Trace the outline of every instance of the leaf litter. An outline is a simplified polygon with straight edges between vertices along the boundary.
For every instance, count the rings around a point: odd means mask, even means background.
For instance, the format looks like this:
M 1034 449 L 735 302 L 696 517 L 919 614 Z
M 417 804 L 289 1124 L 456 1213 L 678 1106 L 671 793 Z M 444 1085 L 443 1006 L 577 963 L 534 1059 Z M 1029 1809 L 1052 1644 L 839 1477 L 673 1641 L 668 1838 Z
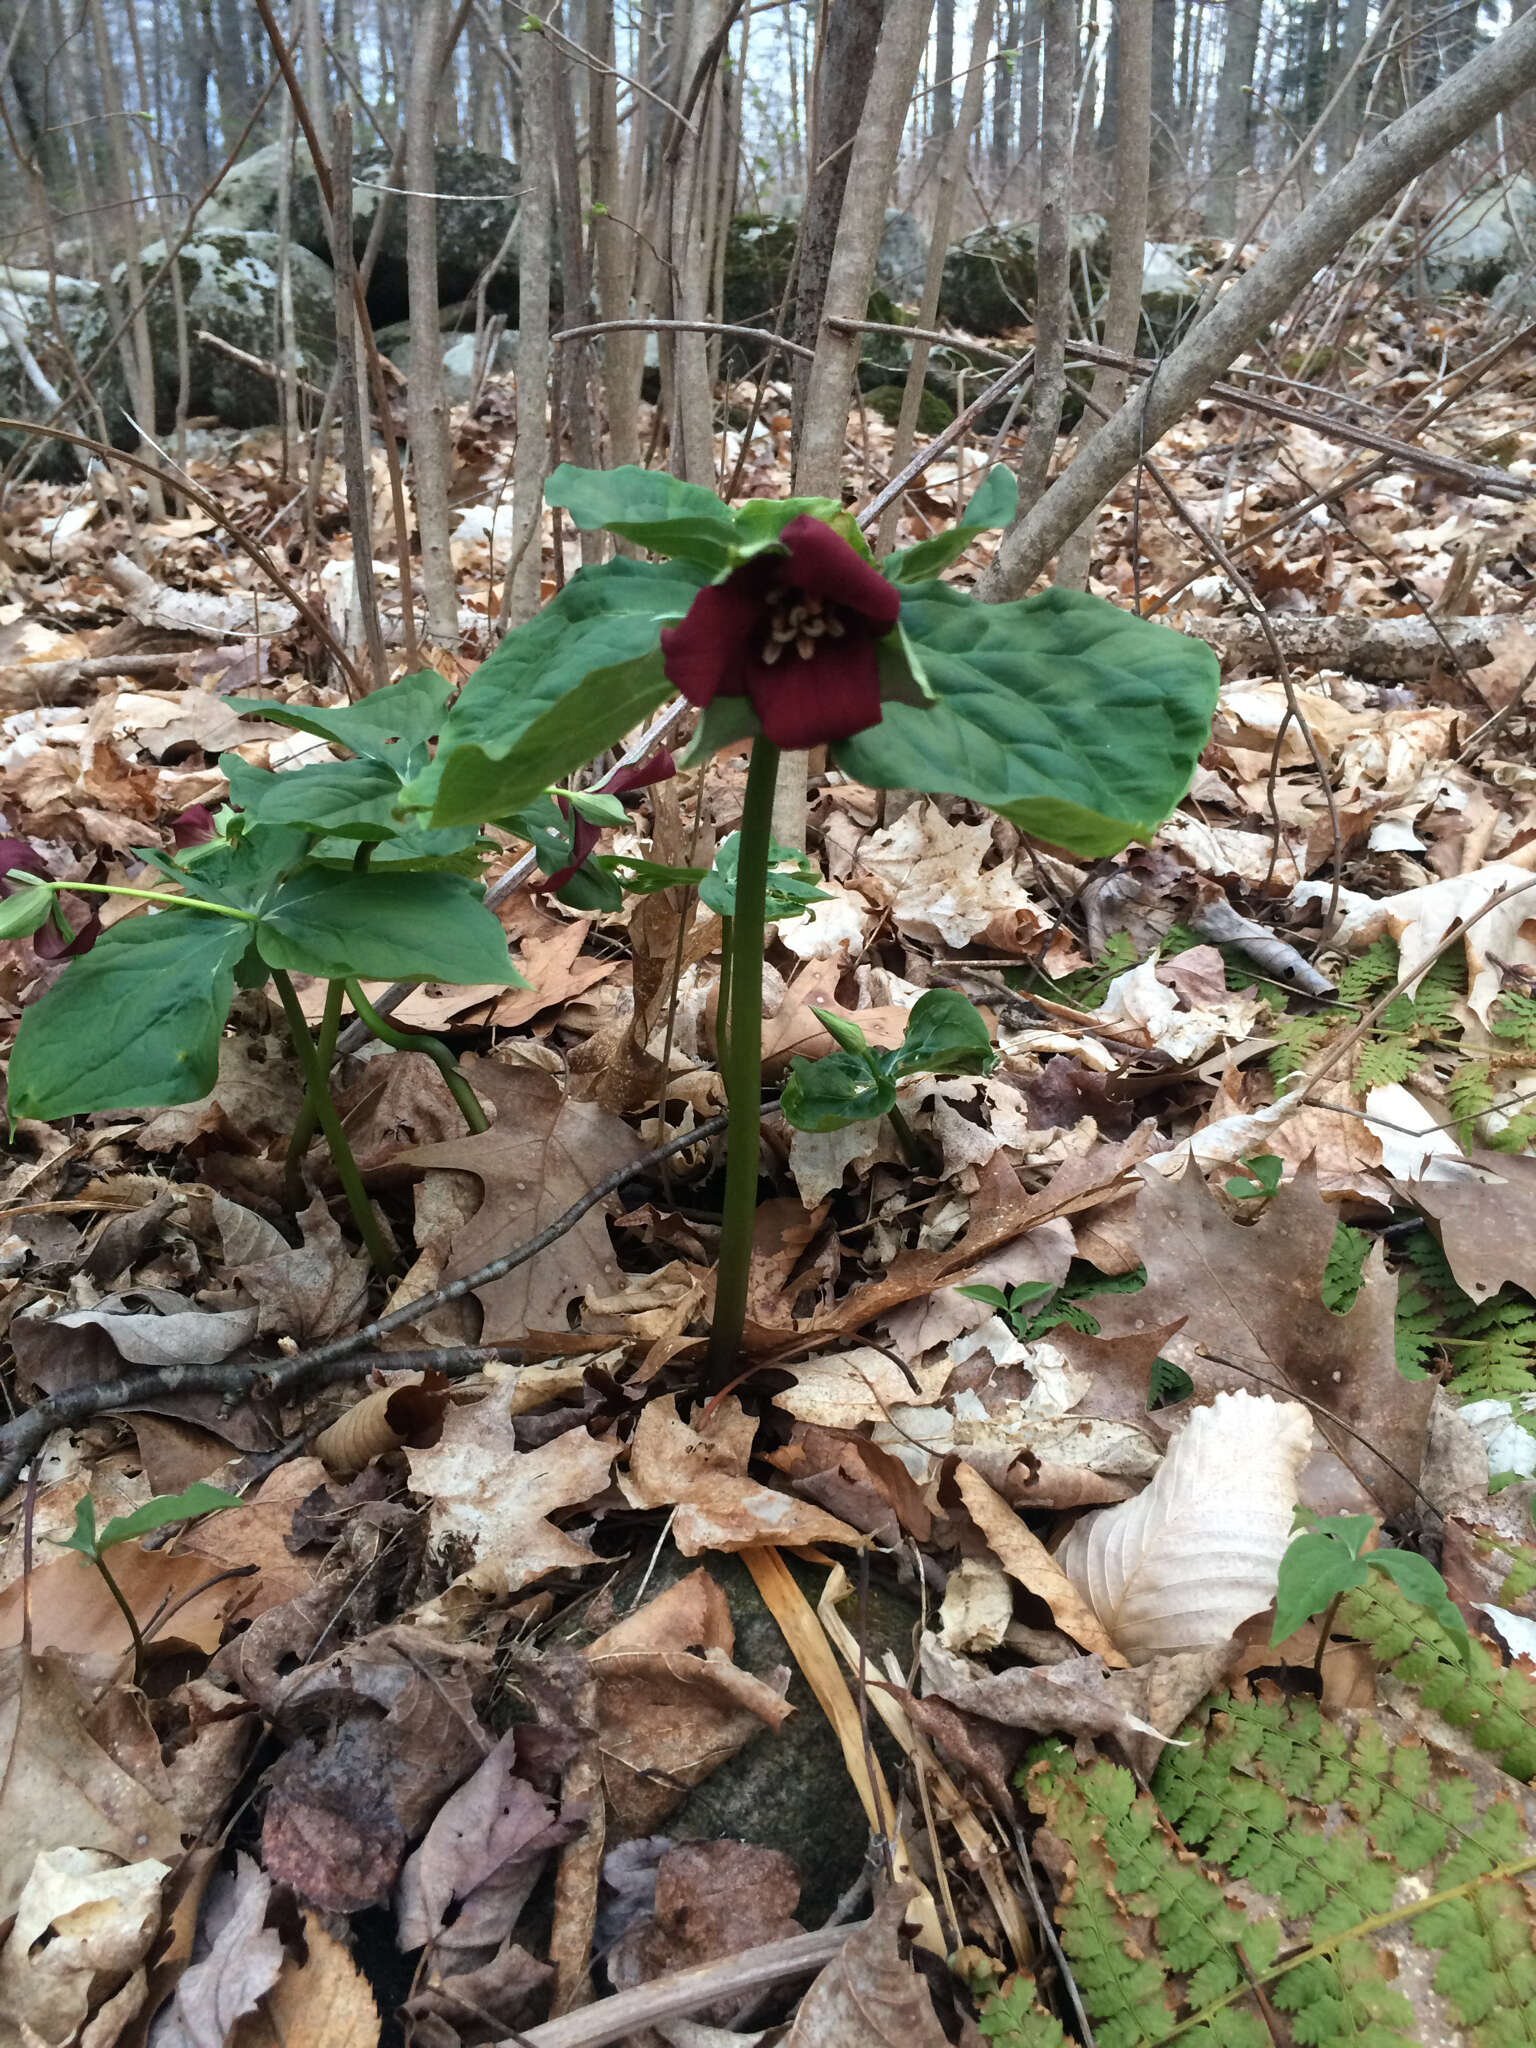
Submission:
M 578 910 L 522 889 L 500 911 L 531 989 L 418 988 L 397 1021 L 449 1033 L 491 1122 L 477 1135 L 422 1055 L 374 1045 L 339 1062 L 335 1092 L 401 1267 L 387 1298 L 368 1274 L 322 1152 L 284 1164 L 303 1089 L 265 996 L 239 996 L 209 1096 L 173 1109 L 18 1125 L 0 1191 L 0 1293 L 16 1405 L 79 1398 L 7 1498 L 0 1589 L 0 2022 L 46 2042 L 375 2043 L 390 2012 L 433 2048 L 539 2033 L 558 1983 L 602 1998 L 802 1936 L 816 1880 L 752 1803 L 694 1825 L 690 1804 L 747 1766 L 821 1727 L 837 1772 L 894 1803 L 829 1925 L 858 1921 L 833 1958 L 750 2000 L 721 1987 L 677 2040 L 788 2023 L 790 2043 L 938 2041 L 939 2014 L 1002 2009 L 1009 1970 L 1065 2014 L 1076 1901 L 1061 1811 L 1011 1774 L 1052 1739 L 1164 1782 L 1177 1746 L 1319 1688 L 1325 1711 L 1381 1716 L 1408 1702 L 1437 1771 L 1457 1770 L 1458 1695 L 1423 1678 L 1433 1623 L 1395 1609 L 1399 1640 L 1348 1603 L 1274 1648 L 1263 1640 L 1292 1514 L 1368 1517 L 1378 1539 L 1436 1560 L 1485 1661 L 1466 1682 L 1514 1688 L 1530 1664 L 1494 1630 L 1533 1614 L 1536 1444 L 1536 825 L 1524 605 L 1536 514 L 1386 466 L 1345 491 L 1342 523 L 1299 522 L 1247 549 L 1289 659 L 1292 685 L 1162 506 L 1118 490 L 1099 521 L 1090 588 L 1130 605 L 1194 571 L 1168 616 L 1222 649 L 1223 697 L 1190 798 L 1148 846 L 1080 863 L 967 805 L 815 781 L 808 840 L 825 899 L 771 931 L 765 964 L 766 1077 L 834 1051 L 830 1017 L 891 1052 L 925 990 L 959 989 L 982 1009 L 999 1062 L 989 1074 L 901 1082 L 912 1156 L 886 1120 L 816 1134 L 765 1121 L 757 1264 L 743 1380 L 711 1403 L 693 1391 L 712 1294 L 721 1140 L 649 1157 L 718 1114 L 719 921 L 680 887 Z M 265 598 L 253 653 L 249 597 L 203 538 L 168 525 L 143 573 L 111 508 L 37 547 L 61 488 L 17 492 L 0 787 L 6 827 L 56 879 L 76 930 L 95 904 L 68 882 L 129 883 L 187 810 L 224 800 L 221 753 L 275 771 L 327 752 L 248 708 L 263 697 L 314 707 L 300 630 Z M 1161 444 L 1180 497 L 1244 541 L 1335 474 L 1326 443 L 1285 422 L 1232 468 L 1236 415 L 1211 400 Z M 703 860 L 740 822 L 743 764 L 731 755 L 630 796 L 614 852 L 676 865 Z M 147 1636 L 139 1692 L 123 1610 L 86 1561 L 57 1549 L 86 1493 L 104 1522 L 203 1477 L 242 1494 L 241 1509 L 117 1552 L 117 1585 Z M 27 667 L 167 642 L 164 688 L 110 678 L 36 702 Z M 447 1304 L 434 1294 L 536 1234 L 610 1176 L 612 1192 L 532 1259 Z M 1467 400 L 1464 429 L 1483 445 L 1529 407 L 1520 355 Z M 62 963 L 0 941 L 0 1017 L 8 1034 Z M 259 440 L 192 470 L 236 514 L 276 469 Z M 1474 312 L 1376 337 L 1378 369 L 1472 342 Z M 421 1302 L 335 1378 L 283 1378 L 284 1364 Z M 933 473 L 901 518 L 903 541 L 953 516 L 955 479 Z M 877 474 L 891 431 L 872 418 L 848 444 L 849 483 Z M 782 436 L 744 459 L 753 495 L 785 493 Z M 1240 1406 L 1245 1425 L 1210 1454 L 1200 1440 Z M 122 1380 L 136 1391 L 100 1413 L 90 1390 Z M 982 537 L 951 574 L 968 582 L 994 545 Z

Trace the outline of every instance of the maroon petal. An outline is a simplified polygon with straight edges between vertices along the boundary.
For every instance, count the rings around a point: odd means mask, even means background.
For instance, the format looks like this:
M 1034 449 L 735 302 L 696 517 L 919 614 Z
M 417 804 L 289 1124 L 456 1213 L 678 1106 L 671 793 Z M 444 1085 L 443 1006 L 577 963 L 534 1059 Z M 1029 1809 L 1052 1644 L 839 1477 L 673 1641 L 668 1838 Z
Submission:
M 839 740 L 880 722 L 882 716 L 877 657 L 873 641 L 851 633 L 841 641 L 819 640 L 814 654 L 804 661 L 792 652 L 772 667 L 755 658 L 746 667 L 746 689 L 768 740 L 781 748 L 802 750 Z
M 24 838 L 9 836 L 0 838 L 0 894 L 8 894 L 12 888 L 22 886 L 10 883 L 5 879 L 12 870 L 20 870 L 46 880 L 52 878 L 48 867 L 42 856 Z
M 207 842 L 215 836 L 215 823 L 211 811 L 204 805 L 194 803 L 171 821 L 171 833 L 174 850 L 181 851 Z
M 73 938 L 65 939 L 51 915 L 31 937 L 35 956 L 42 961 L 76 957 L 90 950 L 101 935 L 102 929 L 98 913 L 92 910 L 74 931 Z
M 733 572 L 723 583 L 700 590 L 680 624 L 661 630 L 660 639 L 666 678 L 683 697 L 696 706 L 706 707 L 717 694 L 740 695 L 743 688 L 741 673 L 747 651 L 764 636 L 762 591 L 765 580 L 755 564 Z
M 825 522 L 810 515 L 800 515 L 781 529 L 780 540 L 789 549 L 789 562 L 780 564 L 781 581 L 809 594 L 839 603 L 860 614 L 884 630 L 894 625 L 900 611 L 900 594 L 893 585 Z

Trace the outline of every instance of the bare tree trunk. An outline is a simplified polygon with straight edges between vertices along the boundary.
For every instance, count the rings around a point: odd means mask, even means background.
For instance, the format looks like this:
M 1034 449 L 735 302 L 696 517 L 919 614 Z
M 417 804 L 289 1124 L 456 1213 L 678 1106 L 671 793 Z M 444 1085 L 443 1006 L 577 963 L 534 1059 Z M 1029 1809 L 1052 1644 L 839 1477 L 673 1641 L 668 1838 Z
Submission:
M 1196 401 L 1213 380 L 1275 320 L 1364 223 L 1405 184 L 1441 159 L 1521 93 L 1536 85 L 1536 9 L 1532 9 L 1426 99 L 1413 106 L 1356 155 L 1225 293 L 1133 398 L 1105 426 L 1037 504 L 1025 506 L 1007 533 L 979 589 L 994 600 L 1022 595 L 1069 534 L 1091 515 L 1111 489 Z
M 1020 463 L 1019 480 L 1022 501 L 1033 502 L 1045 486 L 1060 427 L 1065 394 L 1065 351 L 1070 305 L 1069 230 L 1072 122 L 1077 42 L 1077 0 L 1043 0 L 1044 43 L 1041 166 L 1042 185 L 1037 244 L 1034 389 L 1030 423 Z
M 1331 72 L 1331 92 L 1337 92 L 1344 84 L 1364 48 L 1367 29 L 1368 0 L 1340 0 L 1338 33 Z M 1334 110 L 1325 132 L 1326 159 L 1330 175 L 1336 173 L 1347 162 L 1357 143 L 1359 130 L 1360 85 L 1357 79 Z
M 981 117 L 985 79 L 985 59 L 992 31 L 993 0 L 978 0 L 967 73 L 958 124 L 946 138 L 931 228 L 930 247 L 918 323 L 921 328 L 932 329 L 936 324 L 944 264 L 966 152 Z M 915 340 L 890 460 L 892 475 L 903 469 L 911 454 L 930 350 L 927 340 Z M 883 554 L 894 545 L 900 498 L 887 507 L 879 525 L 876 552 Z
M 595 276 L 598 319 L 607 322 L 630 316 L 634 271 L 635 234 L 632 223 L 623 216 L 617 112 L 616 47 L 613 0 L 590 0 L 587 22 L 594 52 L 608 70 L 593 81 L 594 116 L 591 145 Z M 615 465 L 638 463 L 640 454 L 638 414 L 645 337 L 637 333 L 614 333 L 603 338 L 603 385 L 611 461 Z M 640 121 L 647 102 L 639 95 L 630 119 Z
M 1012 155 L 1012 115 L 1017 88 L 1020 30 L 1019 10 L 1015 0 L 1009 0 L 1005 14 L 999 14 L 998 55 L 993 77 L 991 145 L 994 165 L 999 181 L 1005 177 Z M 973 50 L 972 62 L 977 61 Z
M 863 108 L 848 156 L 846 187 L 821 302 L 822 322 L 813 342 L 815 352 L 798 429 L 794 474 L 796 492 L 838 495 L 847 418 L 859 348 L 859 336 L 839 332 L 823 324 L 830 316 L 854 321 L 864 316 L 884 227 L 885 199 L 894 175 L 903 128 L 922 52 L 932 0 L 888 0 Z
M 853 146 L 868 95 L 886 0 L 843 0 L 829 12 L 821 56 L 813 131 L 819 163 L 813 165 L 802 216 L 792 337 L 805 346 L 815 348 L 835 241 L 838 235 Z M 797 359 L 791 369 L 792 409 L 797 421 L 803 412 L 809 372 L 803 359 Z M 863 316 L 862 304 L 852 317 Z
M 335 261 L 335 306 L 338 389 L 337 402 L 342 426 L 344 470 L 352 548 L 354 592 L 357 618 L 367 645 L 372 688 L 382 688 L 390 679 L 373 569 L 372 499 L 366 390 L 358 370 L 359 338 L 353 290 L 354 250 L 352 216 L 352 130 L 350 114 L 344 105 L 337 112 L 333 132 L 332 169 L 333 189 L 332 248 Z
M 125 117 L 115 60 L 111 47 L 101 0 L 90 0 L 89 11 L 104 112 L 112 184 L 124 266 L 124 293 L 133 307 L 126 364 L 129 374 L 130 393 L 141 437 L 139 454 L 157 466 L 157 453 L 152 440 L 156 423 L 154 361 L 138 259 L 139 241 L 132 173 L 125 138 Z M 163 520 L 166 516 L 165 496 L 157 475 L 146 475 L 146 490 L 152 518 Z
M 932 0 L 887 0 L 867 90 L 848 154 L 845 190 L 820 303 L 822 323 L 814 337 L 814 355 L 797 424 L 793 487 L 800 494 L 840 497 L 843 448 L 860 342 L 857 334 L 845 334 L 825 324 L 828 318 L 860 319 L 867 305 L 884 227 L 885 198 L 893 180 L 905 121 L 923 53 Z M 774 814 L 774 833 L 782 845 L 804 846 L 807 756 L 789 752 L 782 757 Z M 826 164 L 827 142 L 817 142 Z
M 1153 219 L 1163 224 L 1174 201 L 1174 184 L 1179 165 L 1178 133 L 1179 121 L 1176 105 L 1175 74 L 1175 48 L 1178 0 L 1153 0 L 1152 55 L 1152 88 L 1153 132 L 1151 158 L 1152 187 L 1150 208 Z
M 694 101 L 691 128 L 678 132 L 671 160 L 669 245 L 674 279 L 674 310 L 680 320 L 701 321 L 707 317 L 711 272 L 706 191 L 710 158 L 707 130 L 716 92 L 712 78 Z M 674 386 L 672 467 L 675 474 L 706 487 L 714 485 L 713 398 L 709 375 L 707 338 L 703 333 L 677 333 L 673 339 Z M 720 0 L 691 0 L 681 74 L 685 91 L 707 53 L 721 17 Z
M 1151 0 L 1118 0 L 1116 15 L 1118 63 L 1117 96 L 1117 140 L 1111 220 L 1111 265 L 1103 334 L 1104 346 L 1128 355 L 1135 352 L 1140 322 L 1149 190 L 1151 103 Z M 1086 521 L 1060 550 L 1056 583 L 1083 590 L 1088 580 L 1093 525 Z M 1082 424 L 1085 443 L 1094 431 L 1090 421 L 1118 409 L 1125 399 L 1126 374 L 1104 366 L 1095 371 L 1090 406 Z
M 305 92 L 320 147 L 328 159 L 331 152 L 329 115 L 330 99 L 327 78 L 325 45 L 319 0 L 300 0 L 302 11 L 302 31 Z M 417 29 L 418 40 L 429 39 L 435 43 L 442 34 L 441 23 L 434 24 L 433 0 L 420 7 Z M 430 179 L 422 189 L 433 189 Z
M 1225 39 L 1214 113 L 1209 168 L 1202 215 L 1207 232 L 1229 237 L 1236 233 L 1238 176 L 1249 160 L 1252 125 L 1252 86 L 1261 22 L 1261 0 L 1229 0 L 1225 10 Z
M 934 20 L 933 88 L 930 97 L 931 140 L 940 140 L 952 131 L 955 121 L 953 78 L 955 67 L 955 0 L 935 0 Z
M 1028 173 L 1026 183 L 1033 183 L 1038 177 L 1038 156 L 1040 117 L 1040 93 L 1042 0 L 1025 0 L 1023 35 L 1019 151 Z
M 435 114 L 441 52 L 445 30 L 445 0 L 429 0 L 418 17 L 407 88 L 405 164 L 408 286 L 410 303 L 411 347 L 408 412 L 427 635 L 437 646 L 454 653 L 458 647 L 457 599 L 449 546 L 448 474 L 450 454 L 438 311 L 436 212 Z
M 516 364 L 517 432 L 514 455 L 512 552 L 500 600 L 500 625 L 521 624 L 538 610 L 541 582 L 541 526 L 548 447 L 546 405 L 550 365 L 550 227 L 554 201 L 553 60 L 547 37 L 535 30 L 521 37 L 522 102 L 521 171 L 524 187 L 519 220 L 519 333 Z

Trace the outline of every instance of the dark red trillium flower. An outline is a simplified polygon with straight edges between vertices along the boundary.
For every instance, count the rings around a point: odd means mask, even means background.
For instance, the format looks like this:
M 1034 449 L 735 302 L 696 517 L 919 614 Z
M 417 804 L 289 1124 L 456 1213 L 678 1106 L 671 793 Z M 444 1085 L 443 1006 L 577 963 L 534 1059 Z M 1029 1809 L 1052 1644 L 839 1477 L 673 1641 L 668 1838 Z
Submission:
M 594 793 L 616 796 L 669 779 L 676 774 L 676 764 L 669 750 L 661 747 L 643 763 L 617 770 L 598 786 Z M 546 892 L 554 893 L 566 884 L 584 864 L 600 841 L 601 827 L 577 813 L 574 822 L 571 856 L 566 865 L 541 885 Z M 570 818 L 572 809 L 565 798 L 557 797 L 556 801 L 562 816 Z
M 895 626 L 901 601 L 897 590 L 826 523 L 808 514 L 790 520 L 778 536 L 787 553 L 759 555 L 697 595 L 682 622 L 660 633 L 666 678 L 690 703 L 704 708 L 718 696 L 748 696 L 766 739 L 779 747 L 805 749 L 845 738 L 880 721 L 881 703 L 876 642 Z
M 30 936 L 35 957 L 41 961 L 71 958 L 90 950 L 102 932 L 99 918 L 93 909 L 70 939 L 63 936 L 51 914 Z M 0 839 L 0 896 L 7 896 L 23 889 L 26 885 L 10 879 L 12 872 L 18 870 L 47 881 L 54 878 L 44 859 L 24 838 L 6 836 Z

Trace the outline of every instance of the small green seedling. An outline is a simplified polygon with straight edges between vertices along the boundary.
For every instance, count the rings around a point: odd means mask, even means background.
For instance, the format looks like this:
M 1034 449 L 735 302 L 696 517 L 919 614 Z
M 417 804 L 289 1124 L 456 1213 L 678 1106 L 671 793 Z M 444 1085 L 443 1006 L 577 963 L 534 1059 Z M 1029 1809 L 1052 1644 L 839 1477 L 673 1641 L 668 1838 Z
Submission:
M 998 1063 L 984 1018 L 957 990 L 931 988 L 913 1006 L 901 1046 L 889 1051 L 873 1047 L 857 1025 L 834 1011 L 812 1007 L 840 1050 L 815 1061 L 795 1057 L 781 1100 L 783 1115 L 793 1127 L 810 1132 L 829 1132 L 862 1121 L 889 1116 L 911 1164 L 920 1164 L 920 1147 L 897 1104 L 898 1083 L 912 1075 L 985 1075 Z
M 97 1569 L 126 1622 L 134 1645 L 134 1684 L 141 1683 L 146 1640 L 131 1607 L 106 1562 L 104 1553 L 122 1543 L 134 1541 L 172 1524 L 243 1505 L 239 1497 L 199 1480 L 178 1495 L 154 1497 L 126 1516 L 115 1517 L 97 1531 L 94 1502 L 88 1492 L 77 1503 L 75 1528 L 69 1537 L 58 1540 L 62 1548 L 74 1549 Z
M 1124 1275 L 1108 1276 L 1089 1266 L 1084 1271 L 1070 1274 L 1063 1283 L 1020 1282 L 1006 1291 L 984 1284 L 965 1285 L 957 1289 L 960 1294 L 988 1305 L 1002 1315 L 1021 1342 L 1033 1342 L 1062 1324 L 1088 1336 L 1098 1336 L 1101 1325 L 1083 1304 L 1086 1299 L 1105 1294 L 1137 1292 L 1145 1283 L 1145 1269 L 1138 1267 Z
M 1250 1160 L 1241 1162 L 1241 1175 L 1230 1178 L 1224 1183 L 1226 1193 L 1235 1200 L 1262 1200 L 1273 1196 L 1279 1190 L 1285 1163 L 1277 1155 L 1261 1154 Z
M 1293 1536 L 1280 1564 L 1271 1645 L 1280 1644 L 1315 1615 L 1330 1616 L 1344 1594 L 1365 1584 L 1372 1569 L 1390 1577 L 1406 1597 L 1424 1608 L 1460 1644 L 1464 1658 L 1471 1643 L 1465 1620 L 1451 1600 L 1441 1574 L 1420 1555 L 1392 1548 L 1362 1550 L 1376 1524 L 1370 1515 L 1313 1518 L 1302 1508 L 1296 1512 L 1308 1522 Z M 1326 1620 L 1320 1633 L 1325 1644 L 1328 1631 Z

